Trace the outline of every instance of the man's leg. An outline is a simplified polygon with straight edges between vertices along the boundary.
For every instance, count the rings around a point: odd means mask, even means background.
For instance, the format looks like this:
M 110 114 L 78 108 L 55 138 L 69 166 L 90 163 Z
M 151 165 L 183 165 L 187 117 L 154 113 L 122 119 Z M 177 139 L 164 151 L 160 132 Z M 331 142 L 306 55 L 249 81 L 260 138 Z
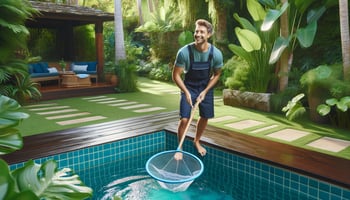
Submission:
M 188 118 L 184 118 L 180 119 L 180 121 L 178 127 L 178 141 L 179 143 L 184 134 L 186 134 L 185 131 L 187 124 L 189 120 Z M 181 148 L 182 150 L 182 147 Z
M 180 119 L 178 127 L 178 131 L 177 135 L 178 139 L 178 143 L 180 143 L 180 141 L 184 134 L 186 134 L 185 131 L 187 124 L 189 120 L 188 118 L 183 118 L 181 119 Z M 181 160 L 183 156 L 181 152 L 180 154 L 179 152 L 174 155 L 174 156 L 176 160 Z M 181 145 L 180 150 L 182 150 L 182 146 Z
M 197 123 L 196 131 L 196 135 L 194 140 L 194 144 L 197 149 L 198 153 L 202 156 L 205 156 L 206 154 L 206 150 L 200 143 L 200 139 L 207 125 L 208 121 L 208 119 L 206 118 L 200 117 Z

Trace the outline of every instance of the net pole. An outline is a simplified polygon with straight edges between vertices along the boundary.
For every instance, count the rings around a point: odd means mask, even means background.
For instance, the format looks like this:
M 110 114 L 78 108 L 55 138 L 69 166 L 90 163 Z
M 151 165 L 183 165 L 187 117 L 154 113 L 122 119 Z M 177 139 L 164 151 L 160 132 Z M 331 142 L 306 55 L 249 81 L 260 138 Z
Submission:
M 186 136 L 187 132 L 192 121 L 196 110 L 200 102 L 198 101 L 197 101 L 194 106 L 191 112 L 191 115 L 185 128 L 185 130 L 182 136 L 178 146 L 177 150 L 181 150 L 182 145 Z

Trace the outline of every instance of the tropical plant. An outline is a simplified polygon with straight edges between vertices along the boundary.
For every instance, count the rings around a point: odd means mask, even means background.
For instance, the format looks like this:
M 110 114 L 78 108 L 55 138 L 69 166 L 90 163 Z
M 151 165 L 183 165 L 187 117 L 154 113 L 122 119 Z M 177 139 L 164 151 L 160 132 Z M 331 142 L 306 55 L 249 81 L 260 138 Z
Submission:
M 175 5 L 171 5 L 168 7 L 161 7 L 156 10 L 151 16 L 152 16 L 151 20 L 147 22 L 134 30 L 137 32 L 141 32 L 149 34 L 151 47 L 150 47 L 152 59 L 158 59 L 162 62 L 171 63 L 175 60 L 176 53 L 179 47 L 180 47 L 176 39 L 173 38 L 177 38 L 182 30 L 182 18 L 178 11 L 178 8 L 175 7 Z
M 273 45 L 273 41 L 277 38 L 279 34 L 279 29 L 275 26 L 268 31 L 261 32 L 260 28 L 267 11 L 255 0 L 247 0 L 247 4 L 248 10 L 254 21 L 252 24 L 248 19 L 241 17 L 236 13 L 234 14 L 234 18 L 238 21 L 242 28 L 238 27 L 235 28 L 235 32 L 241 46 L 234 44 L 229 44 L 229 48 L 232 52 L 246 61 L 249 67 L 247 68 L 243 66 L 238 66 L 236 70 L 247 71 L 246 79 L 242 80 L 237 80 L 242 82 L 243 88 L 248 91 L 255 92 L 267 92 L 270 83 L 274 76 L 274 66 L 270 64 L 268 58 L 271 53 Z M 240 67 L 244 67 L 244 70 L 239 69 Z
M 317 112 L 322 116 L 324 116 L 329 115 L 331 123 L 331 124 L 337 127 L 348 129 L 350 129 L 350 123 L 349 125 L 350 117 L 350 96 L 345 96 L 340 99 L 332 98 L 325 100 L 325 104 L 321 104 L 317 106 Z
M 301 104 L 301 99 L 306 95 L 302 93 L 301 93 L 292 98 L 292 100 L 288 102 L 288 103 L 284 108 L 283 106 L 282 111 L 286 113 L 285 116 L 286 114 L 287 119 L 292 121 L 298 118 L 303 115 L 306 111 L 306 110 L 302 103 Z
M 122 59 L 124 60 L 118 60 L 116 64 L 116 74 L 118 75 L 118 79 L 120 80 L 116 88 L 117 92 L 133 92 L 137 91 L 137 74 L 136 72 L 137 68 L 135 63 L 127 59 Z
M 65 71 L 66 67 L 66 61 L 65 63 L 64 59 L 61 59 L 59 62 L 59 64 L 62 70 Z
M 41 95 L 37 88 L 37 84 L 32 82 L 30 79 L 28 71 L 28 61 L 24 59 L 18 59 L 19 56 L 27 56 L 22 54 L 24 54 L 26 47 L 26 39 L 29 33 L 27 29 L 24 25 L 24 21 L 31 16 L 31 14 L 36 12 L 30 5 L 28 1 L 0 1 L 0 12 L 4 14 L 0 16 L 0 41 L 2 41 L 0 44 L 0 94 L 14 98 L 20 102 L 23 103 L 25 99 L 31 98 L 38 99 Z
M 291 68 L 293 59 L 293 52 L 297 44 L 304 48 L 307 48 L 311 46 L 315 37 L 317 29 L 317 21 L 322 16 L 326 9 L 333 4 L 326 0 L 321 2 L 314 0 L 281 0 L 281 2 L 277 1 L 262 0 L 261 3 L 266 7 L 268 7 L 264 20 L 261 26 L 261 31 L 268 31 L 278 25 L 281 30 L 281 36 L 275 38 L 273 49 L 269 57 L 269 63 L 274 64 L 279 61 L 278 73 L 279 79 L 279 89 L 284 90 L 288 84 L 288 73 Z M 259 6 L 260 4 L 255 1 L 254 5 Z M 279 19 L 280 21 L 280 25 L 276 24 Z M 305 18 L 305 13 L 307 14 L 305 22 L 303 21 Z M 258 11 L 256 17 L 260 16 Z M 256 10 L 261 10 L 261 8 Z
M 320 116 L 317 112 L 317 105 L 324 103 L 326 99 L 335 98 L 339 99 L 342 97 L 350 95 L 350 86 L 349 82 L 342 79 L 343 75 L 342 66 L 341 64 L 335 64 L 331 66 L 325 65 L 321 65 L 315 68 L 308 71 L 301 76 L 300 81 L 301 84 L 306 93 L 310 110 L 310 116 L 313 121 L 317 121 L 319 120 L 323 121 L 324 120 L 319 118 L 323 116 Z
M 8 164 L 4 160 L 0 159 L 0 199 L 7 200 L 19 200 L 24 199 L 28 200 L 51 199 L 84 199 L 92 196 L 92 189 L 84 185 L 76 174 L 73 173 L 71 169 L 68 168 L 58 169 L 56 161 L 49 160 L 41 165 L 31 160 L 25 163 L 23 167 L 10 171 Z M 23 144 L 22 136 L 16 127 L 22 120 L 27 118 L 30 116 L 25 113 L 16 111 L 21 107 L 16 100 L 2 95 L 0 97 L 0 155 L 8 154 L 14 151 L 22 148 Z

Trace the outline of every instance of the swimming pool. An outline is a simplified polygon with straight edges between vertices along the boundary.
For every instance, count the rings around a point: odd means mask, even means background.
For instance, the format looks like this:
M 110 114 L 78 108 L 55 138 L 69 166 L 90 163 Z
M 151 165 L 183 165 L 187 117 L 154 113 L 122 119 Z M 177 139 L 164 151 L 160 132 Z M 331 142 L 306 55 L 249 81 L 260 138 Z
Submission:
M 236 154 L 207 146 L 208 154 L 202 159 L 205 167 L 205 171 L 200 178 L 196 179 L 187 192 L 197 193 L 196 195 L 208 195 L 202 191 L 199 194 L 197 190 L 192 191 L 192 187 L 209 188 L 211 193 L 216 193 L 223 198 L 232 199 L 329 199 L 333 200 L 338 199 L 350 199 L 350 190 L 309 177 Z M 155 133 L 143 135 L 74 151 L 38 159 L 34 162 L 41 163 L 50 159 L 55 159 L 58 163 L 59 167 L 67 167 L 71 168 L 80 175 L 85 184 L 95 189 L 95 196 L 98 196 L 97 191 L 111 183 L 115 184 L 118 180 L 121 184 L 108 189 L 113 190 L 137 181 L 154 181 L 149 178 L 144 170 L 144 165 L 148 158 L 158 152 L 177 148 L 177 140 L 174 134 L 164 131 L 160 131 Z M 194 152 L 193 146 L 191 141 L 185 141 L 184 145 L 184 149 L 192 153 Z M 11 170 L 23 165 L 23 163 L 10 165 Z M 169 195 L 168 192 L 162 195 Z

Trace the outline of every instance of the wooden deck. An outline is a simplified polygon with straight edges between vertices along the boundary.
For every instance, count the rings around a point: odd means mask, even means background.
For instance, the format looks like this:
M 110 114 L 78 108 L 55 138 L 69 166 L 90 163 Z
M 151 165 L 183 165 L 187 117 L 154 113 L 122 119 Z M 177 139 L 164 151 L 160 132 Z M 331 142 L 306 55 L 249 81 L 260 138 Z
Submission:
M 276 142 L 209 126 L 205 132 L 202 140 L 206 145 L 213 146 L 224 150 L 233 152 L 289 169 L 350 189 L 350 174 L 349 172 L 350 160 L 340 158 Z M 1 157 L 10 164 L 26 161 L 32 159 L 65 152 L 118 140 L 148 133 L 152 133 L 161 130 L 166 130 L 173 133 L 177 132 L 178 117 L 177 112 L 171 112 L 126 119 L 60 131 L 37 135 L 29 136 L 24 138 L 24 147 L 19 151 Z M 193 122 L 187 135 L 192 139 L 194 134 L 195 122 Z
M 60 86 L 56 84 L 52 84 L 46 83 L 48 84 L 43 84 L 40 88 L 42 95 L 41 101 L 48 100 L 67 98 L 85 96 L 98 95 L 111 93 L 115 93 L 114 87 L 115 89 L 115 87 L 110 84 L 106 83 L 94 83 L 93 82 L 91 86 L 79 87 L 75 87 L 67 88 Z

